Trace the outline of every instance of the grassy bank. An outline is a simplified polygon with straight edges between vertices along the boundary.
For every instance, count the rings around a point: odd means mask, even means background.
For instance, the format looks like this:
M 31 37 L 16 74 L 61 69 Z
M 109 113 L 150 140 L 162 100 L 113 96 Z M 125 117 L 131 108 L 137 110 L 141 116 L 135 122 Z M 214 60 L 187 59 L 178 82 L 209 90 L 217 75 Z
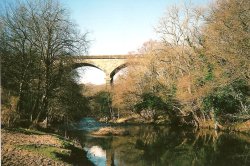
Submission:
M 2 159 L 1 163 L 4 165 L 94 165 L 86 158 L 86 152 L 77 144 L 69 140 L 67 140 L 60 136 L 55 134 L 42 132 L 38 131 L 21 128 L 6 128 L 1 130 L 2 138 Z

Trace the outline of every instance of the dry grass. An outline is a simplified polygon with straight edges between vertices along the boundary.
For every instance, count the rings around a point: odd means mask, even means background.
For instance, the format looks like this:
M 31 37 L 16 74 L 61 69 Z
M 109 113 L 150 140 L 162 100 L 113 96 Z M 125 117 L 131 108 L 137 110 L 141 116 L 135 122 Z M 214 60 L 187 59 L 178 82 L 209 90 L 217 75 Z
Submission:
M 97 131 L 95 131 L 91 133 L 92 135 L 103 136 L 118 135 L 116 136 L 120 135 L 118 136 L 124 136 L 129 134 L 129 132 L 124 129 L 116 128 L 109 127 L 105 127 L 103 128 L 102 128 Z

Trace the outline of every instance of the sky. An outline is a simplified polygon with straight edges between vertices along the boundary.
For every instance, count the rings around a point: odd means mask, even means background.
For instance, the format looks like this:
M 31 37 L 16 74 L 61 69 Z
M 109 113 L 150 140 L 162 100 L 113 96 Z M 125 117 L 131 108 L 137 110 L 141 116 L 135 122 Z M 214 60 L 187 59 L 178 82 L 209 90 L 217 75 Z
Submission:
M 153 26 L 157 24 L 159 17 L 163 15 L 166 6 L 175 3 L 171 0 L 70 0 L 62 0 L 62 2 L 66 7 L 70 9 L 72 17 L 79 26 L 79 27 L 82 32 L 86 31 L 90 32 L 89 34 L 89 38 L 92 42 L 89 51 L 89 55 L 105 55 L 122 54 L 126 54 L 131 51 L 135 51 L 146 41 L 150 39 L 155 37 Z
M 89 55 L 102 55 L 125 54 L 132 51 L 136 51 L 145 42 L 151 39 L 156 39 L 156 35 L 154 29 L 157 25 L 161 17 L 164 16 L 164 13 L 169 6 L 176 4 L 181 4 L 182 0 L 60 0 L 63 5 L 70 10 L 72 18 L 79 26 L 80 30 L 83 32 L 89 31 L 89 38 L 92 42 L 89 51 Z M 203 4 L 208 0 L 192 0 L 196 4 Z

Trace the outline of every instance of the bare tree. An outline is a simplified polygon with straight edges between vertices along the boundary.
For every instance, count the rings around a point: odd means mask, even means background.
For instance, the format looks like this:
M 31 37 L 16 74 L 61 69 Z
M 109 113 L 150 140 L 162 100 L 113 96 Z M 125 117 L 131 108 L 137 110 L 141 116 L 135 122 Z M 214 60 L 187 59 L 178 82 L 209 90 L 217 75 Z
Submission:
M 210 8 L 210 13 L 207 18 L 207 25 L 205 29 L 206 41 L 205 43 L 207 48 L 207 55 L 214 59 L 215 64 L 223 71 L 231 75 L 231 79 L 235 79 L 241 77 L 248 79 L 250 78 L 249 74 L 250 42 L 250 2 L 247 0 L 239 0 L 241 1 L 233 0 L 225 0 L 227 1 L 217 0 Z
M 22 101 L 21 97 L 23 93 L 23 88 L 24 84 L 31 89 L 34 88 L 34 84 L 30 86 L 30 83 L 36 83 L 37 90 L 39 91 L 38 100 L 40 103 L 40 111 L 37 115 L 36 120 L 39 121 L 41 113 L 46 114 L 49 112 L 49 103 L 51 98 L 53 98 L 53 93 L 60 85 L 60 76 L 62 68 L 70 62 L 64 62 L 70 60 L 61 57 L 85 54 L 88 48 L 87 33 L 81 34 L 77 28 L 76 24 L 70 19 L 68 11 L 63 7 L 62 7 L 58 1 L 50 0 L 46 0 L 30 1 L 28 0 L 23 2 L 19 1 L 6 7 L 5 13 L 1 14 L 1 24 L 3 24 L 3 32 L 1 36 L 6 47 L 0 50 L 5 50 L 4 56 L 12 57 L 12 63 L 15 62 L 15 57 L 19 61 L 21 72 L 17 74 L 19 87 L 19 101 Z M 26 78 L 27 74 L 29 74 L 30 78 Z M 31 70 L 35 67 L 38 70 Z M 6 75 L 7 77 L 11 77 L 10 75 Z
M 182 76 L 189 73 L 193 66 L 194 58 L 196 58 L 197 54 L 203 45 L 203 41 L 202 28 L 204 22 L 204 18 L 205 10 L 202 8 L 196 8 L 186 5 L 181 6 L 174 6 L 167 10 L 167 12 L 163 18 L 161 19 L 156 31 L 159 35 L 166 47 L 166 50 L 169 50 L 169 52 L 166 52 L 165 55 L 170 54 L 164 57 L 166 58 L 161 61 L 163 62 L 171 64 L 170 66 L 174 67 Z

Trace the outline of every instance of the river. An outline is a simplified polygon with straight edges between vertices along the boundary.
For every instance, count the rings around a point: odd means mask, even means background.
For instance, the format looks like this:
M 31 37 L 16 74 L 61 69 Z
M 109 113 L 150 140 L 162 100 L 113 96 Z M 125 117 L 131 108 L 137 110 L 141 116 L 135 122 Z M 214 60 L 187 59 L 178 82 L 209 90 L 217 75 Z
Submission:
M 78 139 L 86 152 L 89 160 L 97 166 L 147 166 L 226 166 L 250 166 L 250 137 L 244 134 L 236 133 L 218 132 L 214 130 L 198 130 L 190 129 L 172 128 L 165 126 L 141 125 L 133 125 L 113 126 L 116 127 L 123 128 L 129 131 L 129 135 L 125 136 L 110 136 L 102 137 L 92 136 L 88 133 L 104 126 L 108 126 L 110 124 L 100 123 L 91 118 L 84 118 L 78 123 L 77 127 L 70 131 L 70 135 Z

